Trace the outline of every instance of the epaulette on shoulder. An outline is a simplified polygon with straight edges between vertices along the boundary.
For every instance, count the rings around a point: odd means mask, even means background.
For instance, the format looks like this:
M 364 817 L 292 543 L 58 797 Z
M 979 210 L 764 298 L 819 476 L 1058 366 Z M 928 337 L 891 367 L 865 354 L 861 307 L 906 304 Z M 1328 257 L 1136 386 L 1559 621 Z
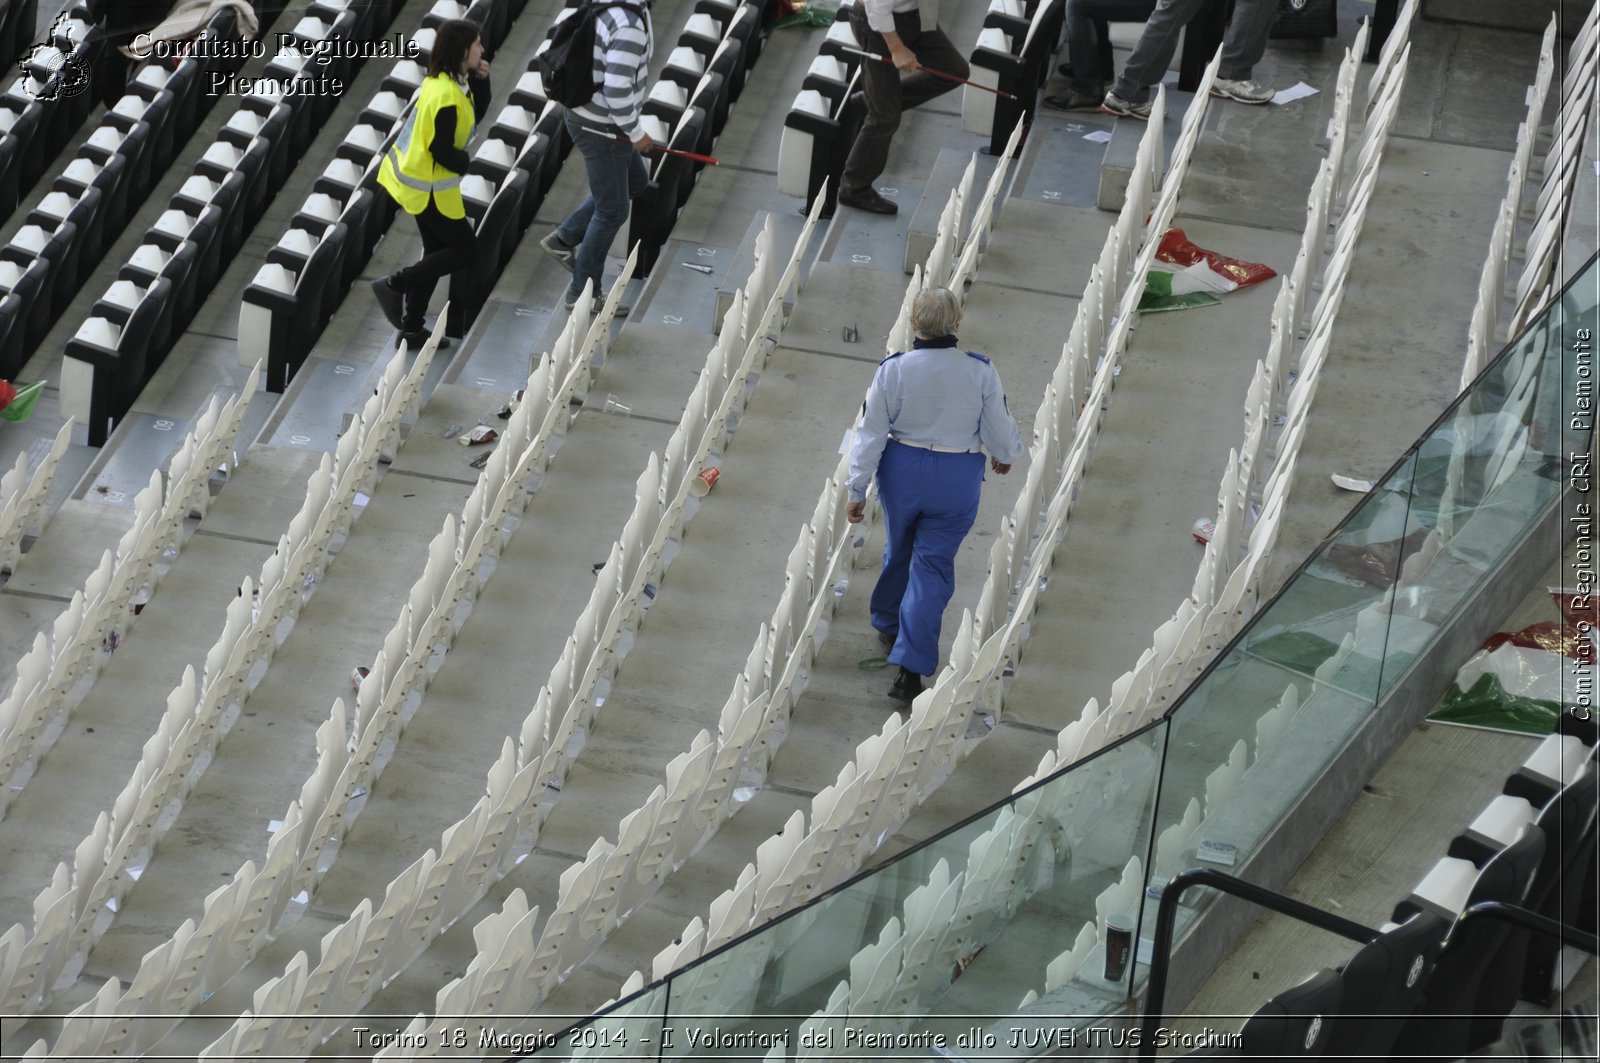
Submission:
M 972 351 L 966 351 L 967 355 L 972 358 L 976 359 L 985 364 L 992 364 L 991 359 L 985 355 Z
M 887 363 L 889 361 L 899 357 L 905 353 L 904 351 L 898 351 L 890 354 L 880 361 L 880 366 Z

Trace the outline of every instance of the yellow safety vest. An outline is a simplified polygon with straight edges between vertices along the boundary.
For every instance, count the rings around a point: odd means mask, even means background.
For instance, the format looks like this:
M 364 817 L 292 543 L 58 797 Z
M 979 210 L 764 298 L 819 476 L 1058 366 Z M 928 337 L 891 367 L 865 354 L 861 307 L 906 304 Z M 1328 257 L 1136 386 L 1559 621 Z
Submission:
M 436 116 L 442 108 L 454 106 L 457 110 L 454 146 L 462 150 L 471 138 L 475 122 L 475 114 L 470 98 L 457 80 L 445 72 L 422 81 L 416 102 L 397 139 L 388 151 L 380 167 L 378 181 L 405 211 L 416 216 L 425 210 L 431 197 L 445 218 L 465 218 L 465 208 L 460 189 L 461 177 L 435 161 L 429 150 L 434 134 Z

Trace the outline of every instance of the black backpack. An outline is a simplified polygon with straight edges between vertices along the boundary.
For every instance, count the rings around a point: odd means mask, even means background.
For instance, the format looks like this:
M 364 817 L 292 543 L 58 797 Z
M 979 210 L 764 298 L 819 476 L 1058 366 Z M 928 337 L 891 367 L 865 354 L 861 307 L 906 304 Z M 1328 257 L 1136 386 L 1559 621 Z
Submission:
M 594 79 L 595 24 L 600 8 L 636 6 L 620 2 L 606 3 L 584 0 L 570 16 L 555 25 L 551 34 L 549 47 L 536 55 L 536 63 L 547 98 L 570 108 L 586 104 L 601 86 Z

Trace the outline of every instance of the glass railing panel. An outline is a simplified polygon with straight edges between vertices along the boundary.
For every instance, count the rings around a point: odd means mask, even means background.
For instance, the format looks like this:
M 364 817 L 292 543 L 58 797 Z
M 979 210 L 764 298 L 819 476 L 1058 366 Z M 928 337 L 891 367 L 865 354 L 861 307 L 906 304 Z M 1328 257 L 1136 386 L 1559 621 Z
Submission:
M 1173 710 L 1155 833 L 1157 841 L 1149 881 L 1153 897 L 1176 871 L 1198 864 L 1228 869 L 1242 865 L 1377 706 L 1393 587 L 1404 557 L 1416 545 L 1405 540 L 1414 454 L 1393 479 L 1401 488 L 1371 493 L 1334 536 Z M 1207 891 L 1193 891 L 1178 922 L 1179 938 L 1211 902 Z
M 1379 491 L 1406 492 L 1409 510 L 1403 542 L 1416 545 L 1403 564 L 1392 605 L 1381 688 L 1387 692 L 1444 622 L 1459 611 L 1489 573 L 1494 572 L 1561 492 L 1569 471 L 1565 455 L 1572 449 L 1588 454 L 1589 430 L 1573 431 L 1576 395 L 1572 338 L 1592 333 L 1595 322 L 1593 291 L 1579 284 L 1476 381 L 1460 401 L 1415 448 L 1409 485 L 1398 475 L 1381 484 Z
M 1099 908 L 1136 918 L 1159 775 L 1162 724 L 1156 724 L 1007 804 L 904 854 L 828 897 L 673 975 L 670 1008 L 676 1054 L 710 1057 L 761 1054 L 779 1045 L 794 1054 L 854 1060 L 871 1055 L 926 1055 L 936 1047 L 960 1048 L 964 1056 L 1006 1059 L 1037 1055 L 1012 1043 L 1010 1015 L 1107 1015 L 1126 998 L 1126 981 L 1106 981 Z

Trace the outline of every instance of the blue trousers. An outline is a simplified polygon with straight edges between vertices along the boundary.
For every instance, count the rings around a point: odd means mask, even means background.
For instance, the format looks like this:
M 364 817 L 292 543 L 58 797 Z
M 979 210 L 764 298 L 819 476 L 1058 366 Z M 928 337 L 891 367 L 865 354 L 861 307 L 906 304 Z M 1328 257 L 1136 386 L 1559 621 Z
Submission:
M 632 144 L 593 130 L 569 112 L 565 117 L 566 126 L 584 160 L 590 195 L 556 230 L 557 240 L 575 250 L 574 275 L 566 297 L 574 300 L 581 292 L 585 281 L 593 281 L 595 297 L 603 297 L 602 276 L 607 253 L 616 235 L 629 218 L 631 200 L 643 192 L 649 183 L 648 173 L 642 157 Z
M 941 618 L 954 592 L 954 556 L 977 515 L 985 460 L 983 455 L 938 453 L 889 441 L 876 474 L 886 528 L 886 540 L 882 570 L 870 602 L 872 624 L 879 631 L 898 635 L 888 661 L 925 677 L 938 670 Z

